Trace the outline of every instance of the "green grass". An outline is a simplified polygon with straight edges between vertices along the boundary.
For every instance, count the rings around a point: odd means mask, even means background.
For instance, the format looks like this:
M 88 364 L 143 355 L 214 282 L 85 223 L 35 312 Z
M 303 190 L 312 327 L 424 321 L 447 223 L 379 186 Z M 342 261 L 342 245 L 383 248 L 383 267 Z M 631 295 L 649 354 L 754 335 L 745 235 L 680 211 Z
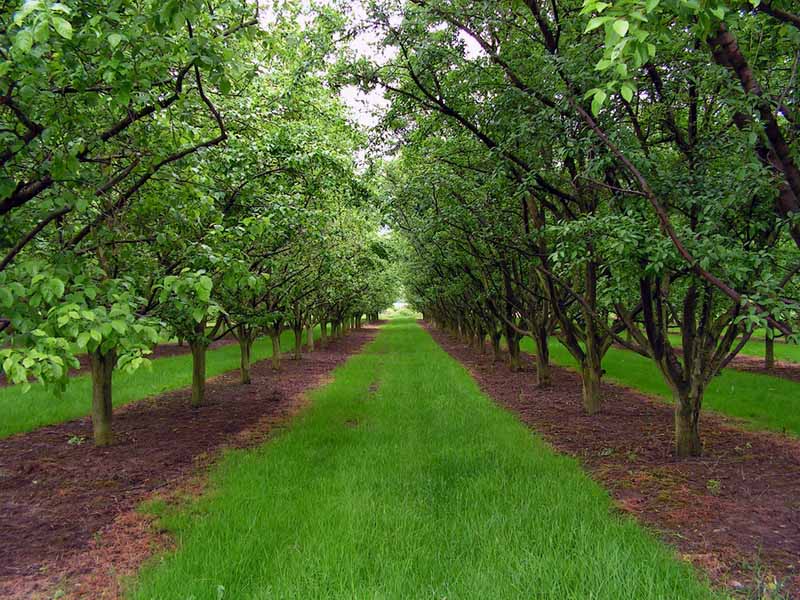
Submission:
M 776 360 L 796 363 L 800 363 L 800 345 L 786 342 L 781 340 L 776 340 L 774 344 L 774 354 Z M 744 355 L 758 357 L 763 359 L 765 352 L 765 343 L 763 339 L 756 338 L 755 335 L 745 344 L 740 353 Z M 681 336 L 676 334 L 670 334 L 670 341 L 675 347 L 680 347 L 682 343 Z
M 575 460 L 555 454 L 514 417 L 485 397 L 463 367 L 445 354 L 419 326 L 405 319 L 391 322 L 365 350 L 336 370 L 334 382 L 312 394 L 313 403 L 287 430 L 256 450 L 229 452 L 210 473 L 210 492 L 181 510 L 151 503 L 177 540 L 178 550 L 153 561 L 132 585 L 128 597 L 136 600 L 205 599 L 517 599 L 680 599 L 713 597 L 689 566 L 678 561 L 673 552 L 630 519 L 615 513 L 607 493 L 585 475 Z
M 719 376 L 713 379 L 706 392 L 703 403 L 705 409 L 744 420 L 749 428 L 778 431 L 800 436 L 800 384 L 776 377 L 727 369 Z M 657 366 L 649 359 L 624 349 L 611 348 L 602 362 L 606 373 L 606 379 L 672 402 L 672 395 Z M 575 369 L 577 364 L 565 348 L 555 340 L 551 340 L 550 349 L 552 362 Z M 526 337 L 521 344 L 524 351 L 533 353 L 535 348 L 533 341 Z
M 21 386 L 0 387 L 0 438 L 81 417 L 91 413 L 91 377 L 87 374 L 71 378 L 65 393 L 60 397 L 40 385 L 34 385 L 27 394 L 22 392 Z M 150 368 L 142 368 L 132 373 L 115 372 L 113 379 L 113 402 L 115 407 L 123 405 L 168 391 L 182 388 L 191 385 L 191 354 L 153 359 Z M 239 345 L 234 343 L 209 351 L 207 355 L 207 376 L 211 377 L 239 368 Z M 254 343 L 252 354 L 253 362 L 271 357 L 272 351 L 270 338 L 263 338 Z M 285 331 L 282 337 L 282 348 L 290 349 L 294 347 L 293 331 Z

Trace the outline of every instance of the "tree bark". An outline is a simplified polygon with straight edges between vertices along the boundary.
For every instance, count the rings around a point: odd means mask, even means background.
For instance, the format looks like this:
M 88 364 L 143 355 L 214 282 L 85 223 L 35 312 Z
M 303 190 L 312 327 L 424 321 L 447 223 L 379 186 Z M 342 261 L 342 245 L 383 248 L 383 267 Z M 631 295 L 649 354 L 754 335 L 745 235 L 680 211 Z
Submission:
M 308 325 L 306 329 L 307 347 L 307 351 L 310 353 L 314 352 L 315 347 L 314 336 L 314 329 L 313 325 Z
M 490 339 L 493 352 L 493 362 L 499 362 L 502 358 L 502 354 L 500 342 L 502 337 L 499 331 L 491 334 Z
M 193 407 L 198 407 L 203 404 L 205 392 L 206 376 L 206 355 L 207 345 L 204 339 L 197 341 L 190 341 L 190 347 L 192 355 L 193 370 L 192 373 L 192 388 L 191 403 Z
M 765 368 L 769 370 L 773 369 L 775 365 L 774 348 L 774 334 L 773 330 L 769 327 L 765 340 Z
M 302 356 L 302 343 L 303 331 L 302 327 L 293 329 L 294 335 L 294 348 L 292 356 L 293 360 L 300 360 Z
M 520 341 L 519 335 L 514 332 L 507 336 L 506 340 L 508 345 L 509 365 L 510 369 L 515 372 L 521 370 Z
M 280 370 L 281 366 L 281 353 L 280 338 L 280 334 L 271 333 L 270 335 L 272 343 L 272 369 L 276 371 Z
M 538 387 L 543 388 L 551 386 L 552 382 L 549 354 L 549 346 L 548 333 L 546 327 L 537 327 L 534 332 L 534 340 L 536 347 L 536 357 L 537 383 Z
M 242 384 L 251 384 L 251 371 L 250 373 L 251 360 L 252 338 L 249 336 L 244 335 L 239 338 L 240 352 L 240 375 Z
M 701 456 L 702 452 L 699 430 L 699 420 L 702 397 L 702 392 L 697 391 L 691 392 L 683 392 L 679 391 L 674 393 L 675 397 L 675 451 L 678 458 Z
M 328 341 L 328 326 L 327 322 L 323 321 L 320 323 L 321 333 L 321 339 L 320 341 L 322 346 L 327 345 Z
M 583 363 L 581 368 L 582 390 L 582 399 L 585 412 L 590 415 L 594 414 L 600 410 L 601 404 L 600 384 L 602 372 L 598 365 L 594 364 L 594 362 L 587 357 Z
M 113 350 L 106 353 L 102 353 L 98 351 L 89 354 L 92 380 L 92 419 L 94 443 L 97 447 L 110 446 L 113 442 L 112 419 L 113 414 L 112 395 L 112 378 L 113 370 L 116 360 L 116 354 Z

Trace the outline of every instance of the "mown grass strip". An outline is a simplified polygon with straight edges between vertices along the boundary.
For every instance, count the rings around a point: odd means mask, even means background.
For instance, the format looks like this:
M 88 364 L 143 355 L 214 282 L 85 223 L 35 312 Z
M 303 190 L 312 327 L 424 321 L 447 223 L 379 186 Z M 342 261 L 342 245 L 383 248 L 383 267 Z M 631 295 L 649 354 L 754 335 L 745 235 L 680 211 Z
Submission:
M 776 377 L 727 369 L 714 378 L 706 391 L 703 404 L 705 409 L 743 420 L 748 428 L 769 430 L 800 435 L 800 384 Z M 602 362 L 606 372 L 605 379 L 672 402 L 672 394 L 657 366 L 649 359 L 624 349 L 611 348 Z M 550 345 L 551 359 L 556 364 L 576 369 L 577 363 L 561 344 L 553 339 Z M 525 338 L 520 345 L 524 351 L 532 353 L 536 350 L 531 338 Z
M 256 450 L 229 452 L 211 472 L 210 492 L 188 507 L 173 509 L 155 504 L 162 523 L 177 537 L 178 550 L 156 560 L 144 569 L 128 595 L 132 600 L 204 599 L 418 599 L 550 598 L 555 599 L 680 599 L 713 597 L 688 566 L 676 560 L 673 552 L 628 518 L 616 515 L 606 492 L 588 478 L 574 460 L 555 454 L 515 418 L 483 395 L 465 369 L 442 350 L 415 322 L 394 320 L 359 354 L 335 371 L 335 381 L 312 394 L 313 404 L 283 433 Z
M 792 343 L 787 343 L 780 339 L 776 339 L 774 345 L 774 356 L 776 360 L 794 363 L 800 363 L 800 345 Z M 763 359 L 765 354 L 765 343 L 762 336 L 759 340 L 756 336 L 758 332 L 745 344 L 740 353 L 742 355 L 751 356 Z M 670 334 L 670 340 L 673 345 L 677 347 L 681 346 L 682 340 L 680 335 Z
M 34 385 L 27 393 L 23 393 L 20 386 L 0 387 L 0 438 L 19 433 L 33 430 L 43 426 L 71 420 L 89 414 L 91 407 L 91 380 L 89 374 L 72 377 L 66 391 L 61 397 L 39 385 Z M 192 370 L 191 355 L 187 354 L 161 358 L 152 361 L 150 368 L 142 368 L 130 374 L 118 372 L 113 375 L 113 406 L 120 406 L 152 396 L 191 385 Z M 234 343 L 209 351 L 207 355 L 207 376 L 212 377 L 239 368 L 239 345 Z M 271 342 L 268 337 L 255 341 L 252 351 L 252 361 L 263 360 L 272 356 Z M 289 350 L 294 348 L 294 336 L 290 330 L 282 335 L 282 348 Z

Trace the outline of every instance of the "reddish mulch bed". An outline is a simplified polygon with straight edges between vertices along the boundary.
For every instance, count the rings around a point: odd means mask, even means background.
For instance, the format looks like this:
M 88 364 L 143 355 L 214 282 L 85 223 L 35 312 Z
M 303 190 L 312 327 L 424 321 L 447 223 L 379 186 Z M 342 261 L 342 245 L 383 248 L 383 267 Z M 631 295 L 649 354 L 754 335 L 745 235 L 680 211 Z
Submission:
M 523 372 L 513 373 L 503 364 L 494 364 L 489 356 L 478 353 L 448 334 L 428 329 L 443 349 L 468 368 L 484 392 L 503 406 L 517 413 L 525 423 L 541 434 L 556 450 L 577 457 L 597 481 L 611 492 L 619 508 L 633 515 L 662 534 L 663 538 L 678 548 L 683 558 L 704 569 L 716 584 L 744 593 L 776 581 L 787 597 L 800 598 L 800 441 L 775 434 L 745 431 L 722 417 L 704 414 L 701 428 L 706 452 L 702 458 L 679 461 L 673 457 L 673 407 L 631 390 L 609 384 L 603 384 L 604 406 L 600 414 L 589 417 L 582 412 L 580 378 L 566 369 L 553 367 L 554 386 L 543 391 L 534 385 L 533 365 L 528 361 Z
M 776 360 L 772 369 L 765 368 L 764 359 L 740 354 L 729 363 L 728 367 L 736 370 L 768 375 L 785 379 L 800 383 L 800 364 L 789 362 Z
M 181 345 L 169 343 L 155 346 L 150 354 L 146 357 L 152 360 L 167 357 L 185 354 L 191 352 L 188 344 Z M 76 369 L 70 369 L 69 375 L 74 376 L 86 373 L 90 370 L 89 358 L 87 354 L 81 354 L 77 356 L 80 363 L 80 367 Z M 209 349 L 212 350 L 235 342 L 236 340 L 230 336 L 222 339 L 214 341 L 209 345 Z M 0 387 L 10 385 L 4 373 L 0 370 Z
M 96 449 L 89 442 L 72 446 L 65 442 L 72 436 L 91 436 L 91 424 L 88 417 L 0 440 L 0 597 L 5 600 L 41 597 L 64 583 L 74 597 L 96 598 L 117 596 L 117 574 L 130 573 L 151 553 L 155 535 L 146 536 L 147 520 L 131 511 L 154 492 L 168 493 L 190 480 L 222 447 L 247 445 L 263 441 L 265 433 L 298 409 L 302 392 L 320 383 L 328 373 L 372 338 L 377 329 L 368 326 L 303 357 L 301 361 L 285 360 L 279 376 L 272 372 L 268 360 L 252 365 L 252 385 L 239 384 L 237 371 L 225 374 L 208 382 L 206 405 L 194 410 L 190 405 L 190 391 L 185 389 L 126 406 L 115 414 L 114 427 L 118 443 L 110 448 Z M 83 582 L 76 592 L 75 581 Z

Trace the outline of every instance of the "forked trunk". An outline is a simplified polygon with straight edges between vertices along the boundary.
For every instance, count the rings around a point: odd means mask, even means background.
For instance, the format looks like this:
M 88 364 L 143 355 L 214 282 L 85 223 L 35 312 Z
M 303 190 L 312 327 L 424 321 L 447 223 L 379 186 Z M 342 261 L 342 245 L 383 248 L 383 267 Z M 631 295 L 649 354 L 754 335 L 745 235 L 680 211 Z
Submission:
M 272 343 L 272 359 L 271 361 L 273 370 L 276 371 L 280 370 L 281 364 L 281 355 L 280 334 L 271 333 L 270 335 Z
M 204 400 L 206 379 L 206 355 L 207 345 L 204 339 L 199 341 L 191 341 L 190 345 L 192 356 L 193 369 L 192 370 L 192 385 L 191 404 L 195 407 L 201 406 Z
M 107 446 L 113 444 L 112 419 L 113 410 L 112 403 L 112 378 L 113 370 L 116 360 L 116 354 L 113 350 L 106 353 L 102 353 L 98 351 L 89 354 L 90 360 L 92 383 L 92 420 L 94 441 L 96 446 Z
M 252 340 L 250 336 L 242 335 L 239 340 L 240 350 L 240 375 L 242 384 L 251 384 L 251 374 L 250 370 L 251 362 L 251 358 Z
M 314 336 L 314 330 L 313 325 L 308 325 L 306 329 L 307 347 L 307 351 L 310 353 L 314 352 L 315 347 Z
M 675 448 L 676 456 L 681 458 L 702 456 L 702 446 L 699 431 L 699 418 L 703 392 L 695 390 L 687 392 L 674 392 L 675 400 Z
M 302 346 L 303 328 L 293 328 L 294 335 L 294 339 L 293 360 L 300 360 L 302 355 Z

